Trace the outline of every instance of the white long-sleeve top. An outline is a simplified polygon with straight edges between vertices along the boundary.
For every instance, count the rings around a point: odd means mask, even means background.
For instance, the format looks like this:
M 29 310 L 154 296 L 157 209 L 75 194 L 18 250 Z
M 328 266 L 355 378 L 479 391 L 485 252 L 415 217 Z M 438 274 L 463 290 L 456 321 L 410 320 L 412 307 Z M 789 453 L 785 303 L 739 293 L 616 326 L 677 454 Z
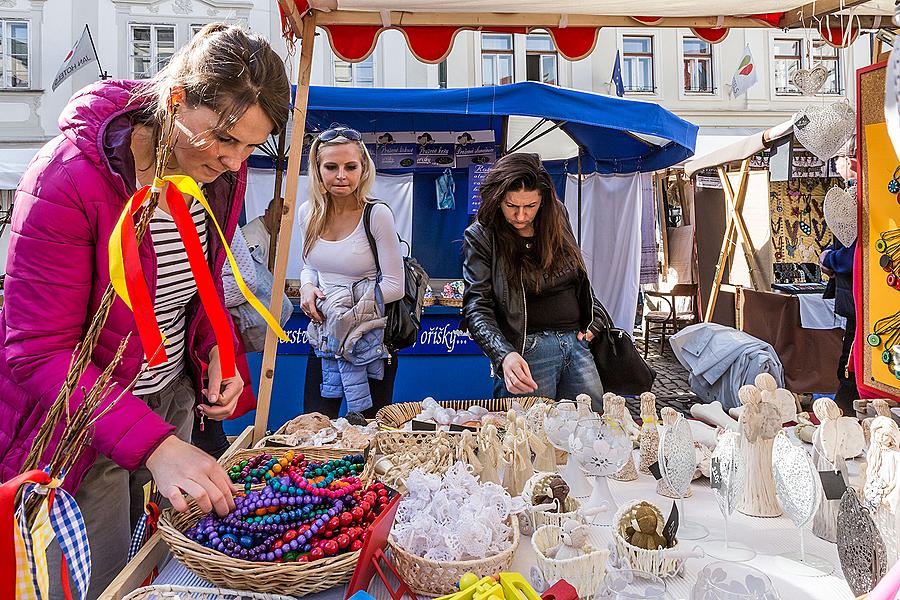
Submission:
M 366 236 L 362 215 L 357 227 L 347 236 L 341 240 L 335 241 L 320 239 L 315 243 L 307 256 L 301 256 L 301 286 L 311 282 L 327 294 L 329 288 L 338 285 L 350 285 L 362 279 L 375 279 L 377 273 L 375 259 Z M 372 209 L 370 228 L 377 247 L 382 273 L 381 290 L 385 304 L 395 301 L 403 297 L 405 285 L 401 246 L 397 233 L 393 215 L 385 204 L 375 204 Z M 301 226 L 300 248 L 303 248 L 306 226 L 310 211 L 310 203 L 305 203 L 297 210 Z

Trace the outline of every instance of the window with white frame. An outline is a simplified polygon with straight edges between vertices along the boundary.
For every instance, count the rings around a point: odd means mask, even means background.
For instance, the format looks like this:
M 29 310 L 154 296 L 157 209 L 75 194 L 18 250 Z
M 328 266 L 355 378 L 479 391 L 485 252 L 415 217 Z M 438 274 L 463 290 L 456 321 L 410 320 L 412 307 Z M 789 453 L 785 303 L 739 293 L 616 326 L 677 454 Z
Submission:
M 715 93 L 714 80 L 712 46 L 710 43 L 695 37 L 684 37 L 682 42 L 683 54 L 683 88 L 685 92 L 694 93 L 710 94 Z
M 793 85 L 792 80 L 794 73 L 803 68 L 803 54 L 802 49 L 804 40 L 798 39 L 776 39 L 774 41 L 774 60 L 775 90 L 777 95 L 796 95 L 801 92 Z
M 554 42 L 549 34 L 528 34 L 526 40 L 526 80 L 531 81 L 536 81 L 554 85 L 558 84 L 558 57 Z
M 175 25 L 131 24 L 130 29 L 130 76 L 135 79 L 146 79 L 152 77 L 163 67 L 168 63 L 175 51 Z
M 514 79 L 513 35 L 509 34 L 483 33 L 481 37 L 482 41 L 482 85 L 500 85 L 513 83 Z
M 335 57 L 333 64 L 334 74 L 334 85 L 341 87 L 374 87 L 375 80 L 374 75 L 374 55 L 371 55 L 363 61 L 352 63 L 348 62 Z
M 29 22 L 22 20 L 0 20 L 0 88 L 30 88 L 30 83 Z
M 818 93 L 825 95 L 839 95 L 843 94 L 843 88 L 841 75 L 839 50 L 826 42 L 820 39 L 811 42 L 812 48 L 813 67 L 817 65 L 822 65 L 827 69 L 829 74 L 824 84 Z
M 192 24 L 190 27 L 190 33 L 191 39 L 207 24 Z
M 654 42 L 652 36 L 623 36 L 622 45 L 622 73 L 624 88 L 626 92 L 651 93 L 655 91 L 654 74 Z

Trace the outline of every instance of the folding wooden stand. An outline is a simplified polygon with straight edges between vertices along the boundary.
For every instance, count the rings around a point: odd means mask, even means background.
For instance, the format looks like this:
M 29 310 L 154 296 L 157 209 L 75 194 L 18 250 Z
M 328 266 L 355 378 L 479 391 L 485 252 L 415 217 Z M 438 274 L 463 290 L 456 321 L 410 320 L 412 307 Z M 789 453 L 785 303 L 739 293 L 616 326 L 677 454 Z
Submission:
M 750 168 L 750 158 L 745 158 L 741 163 L 739 174 L 740 178 L 736 194 L 729 178 L 724 165 L 719 165 L 717 169 L 723 188 L 728 216 L 728 220 L 718 261 L 710 297 L 705 312 L 704 320 L 708 322 L 712 320 L 726 265 L 730 265 L 733 259 L 733 254 L 736 243 L 735 237 L 739 238 L 748 267 L 751 283 L 756 291 L 761 288 L 757 279 L 759 268 L 754 254 L 751 240 L 742 213 L 748 187 Z

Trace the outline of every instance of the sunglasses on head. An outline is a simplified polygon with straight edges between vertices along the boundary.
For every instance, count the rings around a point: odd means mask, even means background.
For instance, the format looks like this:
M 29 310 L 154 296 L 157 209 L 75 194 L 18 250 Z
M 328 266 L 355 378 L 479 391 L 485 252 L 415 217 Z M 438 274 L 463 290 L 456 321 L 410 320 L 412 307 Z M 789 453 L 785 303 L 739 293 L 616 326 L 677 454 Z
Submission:
M 349 127 L 335 124 L 332 124 L 332 126 L 318 135 L 318 140 L 324 142 L 328 142 L 340 137 L 342 137 L 352 141 L 361 141 L 361 136 L 360 132 Z

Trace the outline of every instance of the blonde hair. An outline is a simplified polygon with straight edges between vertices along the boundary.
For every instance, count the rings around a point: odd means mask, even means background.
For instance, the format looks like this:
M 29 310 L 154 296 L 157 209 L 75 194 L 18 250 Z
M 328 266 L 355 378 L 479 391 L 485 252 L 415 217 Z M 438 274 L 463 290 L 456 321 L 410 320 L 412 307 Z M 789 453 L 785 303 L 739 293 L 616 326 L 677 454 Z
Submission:
M 308 200 L 311 208 L 306 223 L 300 223 L 305 232 L 302 253 L 305 258 L 321 236 L 327 224 L 329 203 L 330 198 L 326 190 L 319 170 L 321 149 L 333 146 L 348 144 L 354 144 L 359 148 L 362 172 L 356 194 L 358 206 L 362 207 L 369 199 L 374 184 L 376 172 L 375 165 L 365 145 L 361 141 L 349 140 L 341 135 L 331 140 L 324 142 L 316 138 L 310 147 L 310 157 L 315 157 L 315 161 L 311 160 L 308 170 Z

